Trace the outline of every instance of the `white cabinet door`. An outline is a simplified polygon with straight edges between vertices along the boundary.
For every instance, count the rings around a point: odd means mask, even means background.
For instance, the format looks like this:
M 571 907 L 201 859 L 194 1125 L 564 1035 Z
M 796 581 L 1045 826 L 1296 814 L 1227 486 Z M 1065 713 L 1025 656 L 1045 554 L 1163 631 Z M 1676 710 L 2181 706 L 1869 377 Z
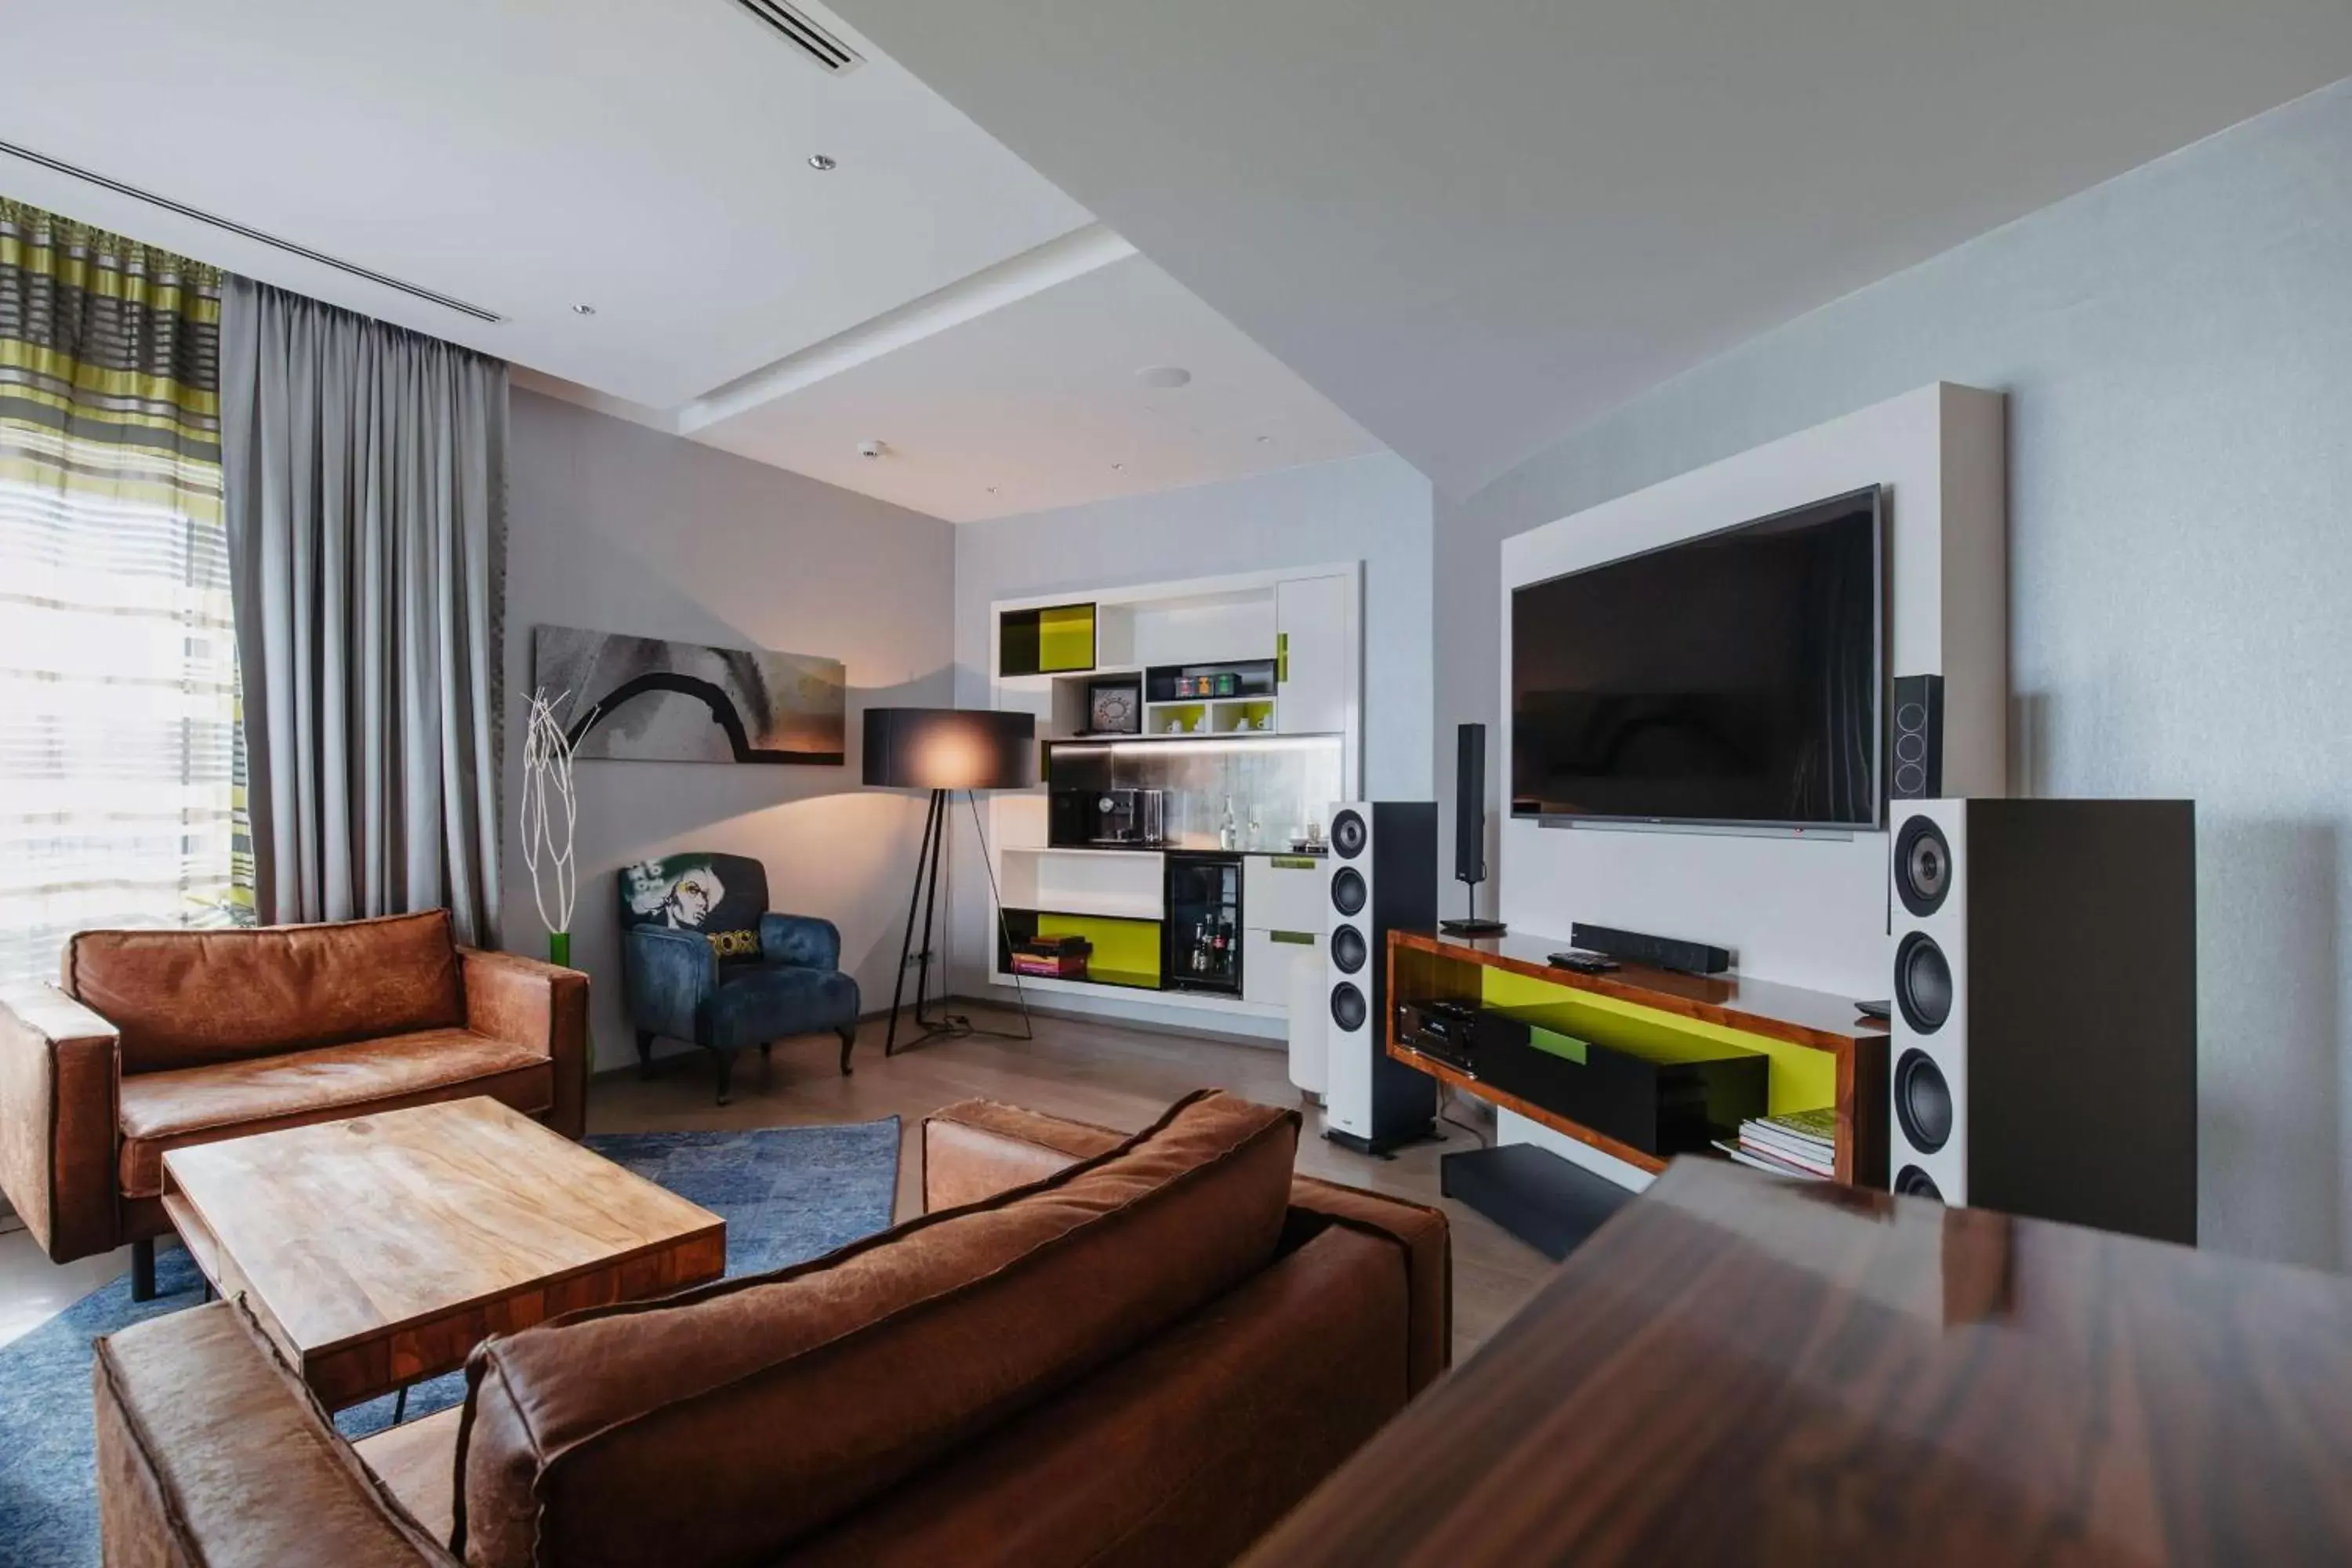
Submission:
M 1328 917 L 1327 876 L 1323 858 L 1312 856 L 1273 856 L 1254 854 L 1244 857 L 1243 921 L 1245 927 L 1258 930 L 1300 932 L 1318 937 L 1325 930 Z
M 1334 575 L 1282 581 L 1276 585 L 1277 677 L 1276 728 L 1283 733 L 1345 733 L 1352 729 L 1357 670 L 1360 667 L 1352 576 Z
M 1321 955 L 1316 939 L 1303 932 L 1249 930 L 1244 932 L 1244 1001 L 1286 1008 L 1292 1001 L 1294 964 L 1317 963 Z

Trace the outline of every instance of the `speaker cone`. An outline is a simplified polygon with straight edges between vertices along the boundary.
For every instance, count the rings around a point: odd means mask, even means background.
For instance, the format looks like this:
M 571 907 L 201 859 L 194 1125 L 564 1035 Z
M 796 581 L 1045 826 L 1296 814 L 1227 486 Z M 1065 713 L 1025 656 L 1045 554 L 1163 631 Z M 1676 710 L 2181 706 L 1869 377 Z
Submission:
M 1899 1194 L 1926 1197 L 1939 1202 L 1944 1200 L 1938 1186 L 1927 1173 L 1916 1165 L 1906 1164 L 1895 1179 L 1895 1191 Z
M 1899 1059 L 1895 1072 L 1894 1099 L 1896 1119 L 1908 1142 L 1922 1152 L 1932 1153 L 1945 1146 L 1952 1132 L 1954 1107 L 1948 1082 L 1933 1059 L 1915 1047 L 1906 1050 Z
M 1368 840 L 1368 826 L 1360 813 L 1351 809 L 1339 812 L 1331 823 L 1330 840 L 1333 850 L 1343 859 L 1353 859 L 1363 851 Z
M 1339 870 L 1332 879 L 1331 895 L 1333 905 L 1341 915 L 1352 917 L 1361 912 L 1367 901 L 1367 886 L 1361 874 L 1351 866 Z
M 1368 945 L 1362 932 L 1356 926 L 1342 924 L 1336 929 L 1331 938 L 1330 952 L 1332 961 L 1342 973 L 1353 975 L 1363 967 L 1369 954 Z
M 1954 984 L 1949 965 L 1939 945 L 1925 932 L 1914 931 L 1906 936 L 1897 949 L 1894 984 L 1895 1000 L 1906 1023 L 1917 1033 L 1929 1036 L 1940 1029 L 1949 1016 L 1954 997 Z
M 1938 825 L 1925 816 L 1914 816 L 1906 821 L 1897 837 L 1895 858 L 1895 889 L 1906 909 L 1916 917 L 1926 918 L 1939 910 L 1950 888 L 1952 874 L 1950 848 Z
M 1368 1005 L 1362 992 L 1352 983 L 1343 981 L 1334 987 L 1330 998 L 1330 1010 L 1333 1020 L 1341 1030 L 1351 1033 L 1362 1027 L 1368 1016 Z

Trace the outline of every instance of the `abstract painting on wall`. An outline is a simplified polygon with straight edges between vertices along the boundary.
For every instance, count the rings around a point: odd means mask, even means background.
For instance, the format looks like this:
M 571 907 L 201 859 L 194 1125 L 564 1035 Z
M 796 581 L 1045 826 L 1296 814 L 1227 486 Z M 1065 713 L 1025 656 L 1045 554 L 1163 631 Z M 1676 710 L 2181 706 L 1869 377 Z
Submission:
M 740 650 L 542 625 L 534 630 L 533 684 L 550 695 L 580 759 L 841 764 L 845 751 L 845 668 L 837 659 L 761 650 Z

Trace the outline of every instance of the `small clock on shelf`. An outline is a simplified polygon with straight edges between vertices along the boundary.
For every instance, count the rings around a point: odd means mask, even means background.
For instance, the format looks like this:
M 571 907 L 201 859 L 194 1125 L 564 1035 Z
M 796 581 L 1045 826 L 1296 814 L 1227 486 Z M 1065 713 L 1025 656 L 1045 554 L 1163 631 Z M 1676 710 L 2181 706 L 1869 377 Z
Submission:
M 1102 682 L 1091 687 L 1088 693 L 1088 732 L 1097 734 L 1138 733 L 1140 730 L 1140 693 L 1137 684 L 1130 682 Z

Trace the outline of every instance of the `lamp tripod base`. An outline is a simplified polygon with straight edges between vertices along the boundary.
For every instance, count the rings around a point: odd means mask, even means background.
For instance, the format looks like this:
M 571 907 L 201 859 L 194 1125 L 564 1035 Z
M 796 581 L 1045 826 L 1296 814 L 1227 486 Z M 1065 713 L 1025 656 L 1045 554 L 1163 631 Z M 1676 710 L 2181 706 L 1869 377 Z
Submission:
M 918 861 L 885 1045 L 885 1058 L 940 1039 L 979 1037 L 1022 1040 L 1034 1039 L 1034 1028 L 1018 973 L 1013 976 L 1022 1023 L 1018 1033 L 978 1027 L 965 1015 L 926 1013 L 940 871 L 947 837 L 946 824 L 951 791 L 932 789 Z M 917 971 L 911 1018 L 917 1032 L 902 1045 L 897 1038 L 904 1000 L 905 976 L 909 966 Z M 990 866 L 991 894 L 1001 929 L 1010 940 Z M 975 796 L 966 791 L 976 830 L 981 828 Z M 921 931 L 921 948 L 915 946 L 919 920 Z M 985 835 L 982 832 L 982 852 L 986 854 Z

